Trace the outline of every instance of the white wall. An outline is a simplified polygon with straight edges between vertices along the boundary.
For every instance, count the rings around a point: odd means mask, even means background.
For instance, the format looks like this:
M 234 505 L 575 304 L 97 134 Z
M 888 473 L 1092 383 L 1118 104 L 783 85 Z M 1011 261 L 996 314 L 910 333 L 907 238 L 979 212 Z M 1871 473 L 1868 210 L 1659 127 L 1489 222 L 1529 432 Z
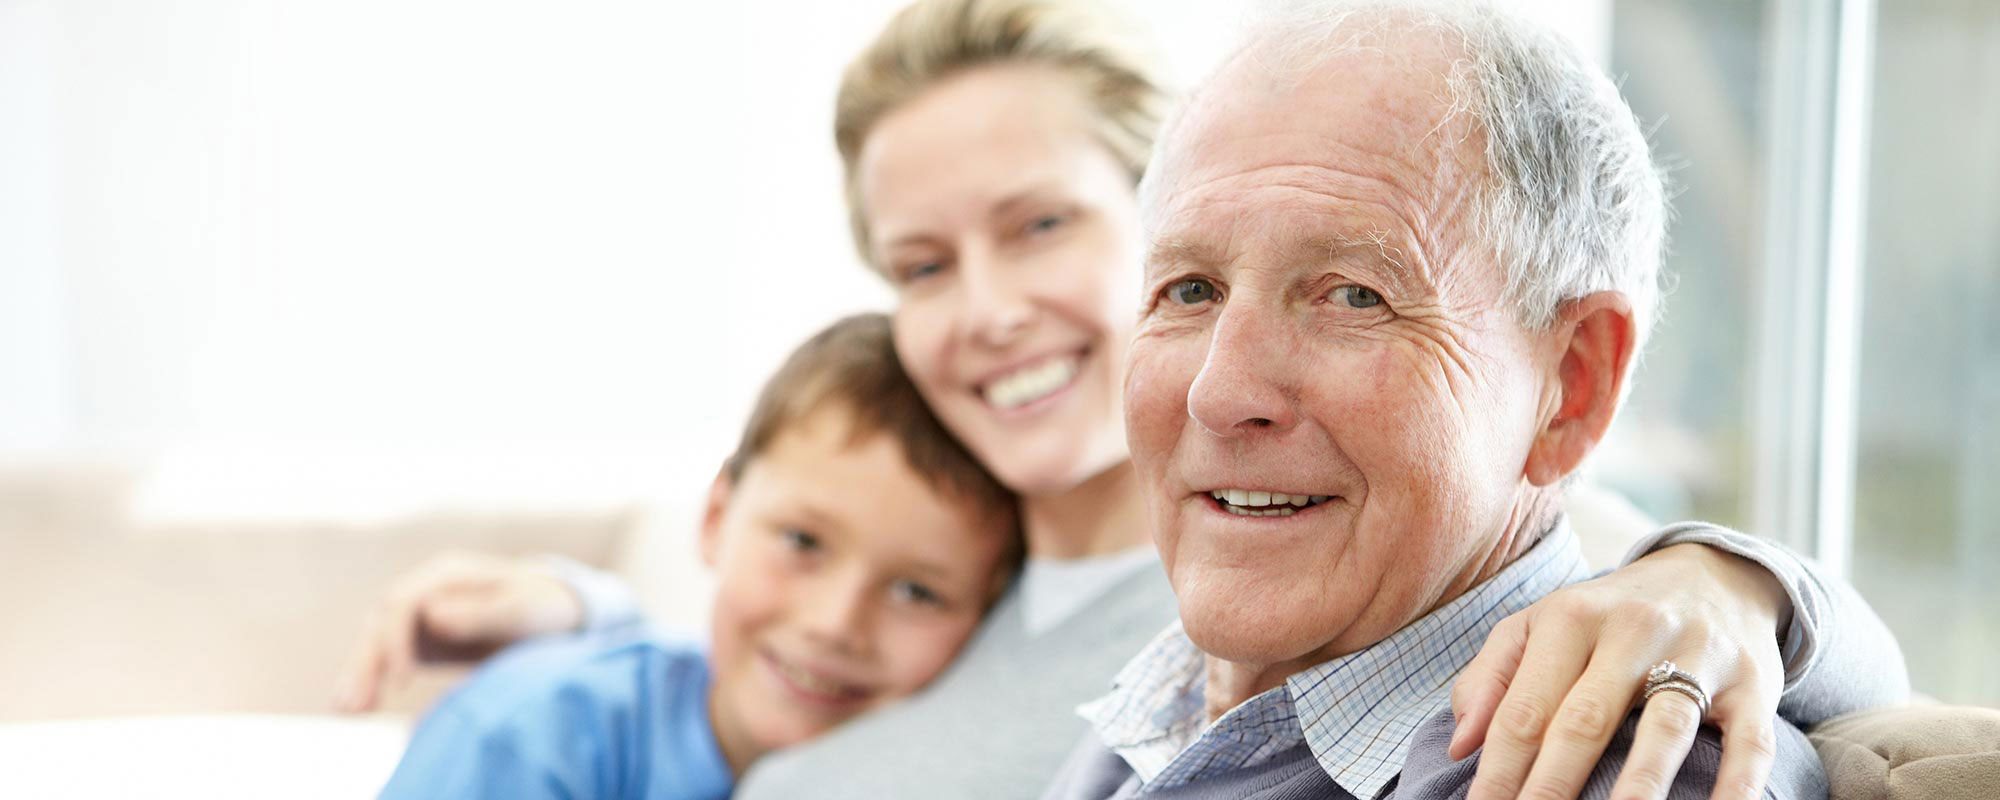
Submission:
M 888 304 L 887 292 L 857 264 L 847 240 L 829 126 L 839 69 L 902 1 L 747 3 L 226 0 L 0 0 L 0 403 L 0 455 L 77 451 L 133 453 L 157 466 L 141 510 L 164 515 L 384 515 L 438 504 L 594 504 L 654 489 L 700 486 L 725 451 L 759 381 L 792 344 L 836 315 Z M 1187 78 L 1221 50 L 1238 13 L 1231 2 L 1144 3 L 1141 7 Z M 1529 4 L 1592 37 L 1592 17 Z

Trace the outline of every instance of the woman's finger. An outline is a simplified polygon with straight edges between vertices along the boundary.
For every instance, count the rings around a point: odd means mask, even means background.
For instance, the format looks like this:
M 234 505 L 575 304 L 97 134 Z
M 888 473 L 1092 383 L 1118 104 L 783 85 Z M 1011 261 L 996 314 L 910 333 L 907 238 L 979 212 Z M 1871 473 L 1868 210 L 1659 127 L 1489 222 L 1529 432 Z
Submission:
M 1602 756 L 1610 740 L 1623 723 L 1644 680 L 1642 663 L 1656 658 L 1656 653 L 1634 651 L 1630 645 L 1604 642 L 1592 656 L 1589 668 L 1563 701 L 1550 724 L 1521 794 L 1530 797 L 1579 797 L 1583 787 Z
M 428 561 L 396 583 L 382 609 L 378 625 L 383 656 L 382 674 L 385 683 L 399 685 L 406 682 L 415 669 L 418 645 L 428 607 L 434 601 L 455 592 L 471 591 L 490 586 L 496 578 L 497 561 L 489 557 L 466 553 L 448 553 Z
M 1519 666 L 1485 733 L 1483 749 L 1469 796 L 1471 800 L 1492 800 L 1517 798 L 1540 749 L 1545 735 L 1561 703 L 1584 670 L 1595 644 L 1595 625 L 1579 624 L 1576 613 L 1557 608 L 1532 617 L 1527 624 L 1527 643 Z M 1537 631 L 1537 626 L 1548 626 L 1549 630 Z
M 377 627 L 382 655 L 381 683 L 400 686 L 414 670 L 419 617 L 424 597 L 420 594 L 405 592 L 392 596 L 381 612 Z
M 371 624 L 357 650 L 349 659 L 337 684 L 335 706 L 337 710 L 348 713 L 358 713 L 374 709 L 377 703 L 379 678 L 382 665 L 382 653 L 379 643 L 379 633 Z
M 1525 619 L 1519 612 L 1504 619 L 1493 628 L 1477 654 L 1460 673 L 1454 683 L 1451 697 L 1455 723 L 1448 754 L 1454 760 L 1462 759 L 1484 744 L 1486 731 L 1519 666 L 1526 647 Z
M 494 591 L 440 591 L 424 603 L 418 623 L 418 633 L 428 632 L 439 640 L 455 644 L 512 639 L 517 636 L 518 621 L 524 612 L 494 595 Z
M 1692 698 L 1675 691 L 1663 691 L 1655 694 L 1645 705 L 1632 744 L 1610 796 L 1621 798 L 1665 798 L 1693 742 L 1701 721 L 1700 709 Z
M 1719 703 L 1715 708 L 1722 731 L 1722 755 L 1712 796 L 1713 800 L 1755 800 L 1762 797 L 1775 757 L 1775 730 L 1773 718 L 1776 703 L 1742 703 L 1742 694 L 1733 696 L 1740 701 L 1725 708 Z

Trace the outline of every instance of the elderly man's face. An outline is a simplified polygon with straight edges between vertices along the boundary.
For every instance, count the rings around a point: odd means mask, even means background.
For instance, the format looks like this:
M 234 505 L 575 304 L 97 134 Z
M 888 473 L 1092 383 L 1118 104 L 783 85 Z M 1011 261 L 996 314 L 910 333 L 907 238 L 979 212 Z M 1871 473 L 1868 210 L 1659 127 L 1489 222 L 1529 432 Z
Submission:
M 1154 505 L 1158 543 L 1190 638 L 1208 654 L 1236 662 L 1271 664 L 1349 652 L 1371 644 L 1498 569 L 1518 543 L 1503 541 L 1511 517 L 1525 513 L 1523 465 L 1548 396 L 1545 375 L 1559 359 L 1503 303 L 1504 276 L 1489 247 L 1469 239 L 1471 188 L 1482 174 L 1481 136 L 1443 114 L 1445 61 L 1410 47 L 1391 65 L 1379 50 L 1337 57 L 1307 79 L 1278 81 L 1252 57 L 1239 57 L 1209 84 L 1170 140 L 1148 195 L 1147 299 L 1130 359 L 1126 404 L 1131 451 Z

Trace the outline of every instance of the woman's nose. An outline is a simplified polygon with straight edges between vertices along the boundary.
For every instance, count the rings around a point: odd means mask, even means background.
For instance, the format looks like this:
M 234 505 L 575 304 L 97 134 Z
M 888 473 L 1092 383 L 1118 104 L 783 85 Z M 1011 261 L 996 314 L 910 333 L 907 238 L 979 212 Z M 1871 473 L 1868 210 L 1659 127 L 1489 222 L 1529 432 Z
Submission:
M 967 321 L 971 334 L 980 343 L 991 348 L 1004 348 L 1018 342 L 1031 327 L 1036 315 L 1036 307 L 1027 287 L 1020 285 L 1023 276 L 990 254 L 976 253 L 962 257 L 962 267 L 967 279 L 968 300 Z

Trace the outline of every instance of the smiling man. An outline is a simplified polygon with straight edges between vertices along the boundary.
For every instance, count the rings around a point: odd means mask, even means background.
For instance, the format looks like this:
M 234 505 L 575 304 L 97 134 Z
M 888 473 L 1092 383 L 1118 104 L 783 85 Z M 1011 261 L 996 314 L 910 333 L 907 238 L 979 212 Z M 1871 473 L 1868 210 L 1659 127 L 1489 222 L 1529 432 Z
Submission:
M 1588 574 L 1560 512 L 1562 487 L 1609 427 L 1656 309 L 1666 201 L 1644 137 L 1612 83 L 1555 36 L 1484 5 L 1313 5 L 1264 24 L 1193 96 L 1162 142 L 1142 190 L 1150 247 L 1142 321 L 1131 351 L 1125 404 L 1133 459 L 1151 500 L 1158 547 L 1178 598 L 1181 621 L 1129 664 L 1111 694 L 1081 709 L 1097 730 L 1059 775 L 1050 797 L 1455 797 L 1469 792 L 1479 757 L 1452 760 L 1448 686 L 1501 618 Z M 1777 722 L 1770 790 L 1781 798 L 1825 793 L 1819 762 L 1796 728 Z M 1720 757 L 1715 735 L 1705 732 L 1665 791 L 1671 796 L 1706 796 Z M 1584 794 L 1607 795 L 1635 731 L 1629 723 L 1594 768 Z

